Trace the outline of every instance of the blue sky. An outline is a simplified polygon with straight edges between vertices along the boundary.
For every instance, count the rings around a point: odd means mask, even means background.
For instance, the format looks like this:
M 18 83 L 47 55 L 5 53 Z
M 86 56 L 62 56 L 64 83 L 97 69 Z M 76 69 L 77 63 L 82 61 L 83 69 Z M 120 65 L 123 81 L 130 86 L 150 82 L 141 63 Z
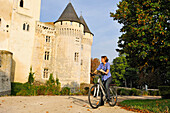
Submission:
M 117 8 L 117 4 L 119 3 L 119 0 L 71 0 L 71 1 L 72 4 L 76 11 L 79 17 L 81 14 L 81 10 L 83 16 L 91 31 L 92 32 L 93 32 L 95 36 L 94 36 L 92 48 L 92 58 L 99 58 L 99 60 L 101 56 L 104 55 L 108 56 L 110 64 L 118 55 L 118 51 L 117 53 L 115 49 L 119 48 L 118 47 L 117 45 L 118 37 L 122 34 L 118 31 L 120 31 L 121 26 L 117 21 L 113 21 L 113 20 L 110 16 L 110 12 L 115 12 Z M 70 0 L 42 0 L 41 7 L 41 16 L 40 21 L 45 22 L 53 22 L 57 20 L 69 2 Z

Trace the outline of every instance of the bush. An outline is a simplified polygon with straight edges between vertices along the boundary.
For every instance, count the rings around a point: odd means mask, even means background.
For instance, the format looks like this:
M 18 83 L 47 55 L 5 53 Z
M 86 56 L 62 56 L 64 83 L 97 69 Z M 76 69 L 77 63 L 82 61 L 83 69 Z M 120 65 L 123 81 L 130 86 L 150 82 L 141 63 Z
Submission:
M 34 86 L 28 83 L 24 83 L 21 90 L 17 93 L 15 94 L 18 96 L 36 96 L 37 94 L 37 86 Z
M 154 96 L 160 96 L 160 91 L 158 91 L 148 90 L 149 95 Z
M 130 95 L 130 90 L 122 88 L 121 88 L 117 90 L 117 94 L 120 95 Z
M 170 86 L 158 86 L 158 87 L 160 91 L 160 93 L 163 99 L 170 99 Z
M 38 87 L 37 91 L 37 95 L 45 95 L 47 87 L 46 89 L 46 86 L 42 85 Z
M 30 71 L 28 79 L 28 83 L 32 84 L 34 81 L 34 73 L 32 71 L 32 67 L 30 67 Z
M 149 95 L 148 91 L 144 91 L 143 90 L 142 95 L 145 96 Z
M 68 87 L 63 87 L 61 93 L 63 95 L 70 95 L 70 88 Z
M 23 84 L 21 83 L 15 82 L 17 83 L 12 82 L 11 85 L 11 95 L 15 95 L 14 96 L 23 89 Z
M 130 90 L 130 95 L 137 96 L 141 95 L 141 91 L 137 89 L 133 88 Z

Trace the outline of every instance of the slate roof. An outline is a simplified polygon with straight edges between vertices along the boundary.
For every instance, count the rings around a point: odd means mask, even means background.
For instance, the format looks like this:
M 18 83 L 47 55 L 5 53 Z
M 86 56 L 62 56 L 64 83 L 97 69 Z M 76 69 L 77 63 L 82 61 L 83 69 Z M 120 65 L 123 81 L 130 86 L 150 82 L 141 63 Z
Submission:
M 76 13 L 74 8 L 73 7 L 71 3 L 69 3 L 59 18 L 56 22 L 62 21 L 66 21 L 79 22 L 80 24 L 80 21 Z
M 83 17 L 84 16 L 80 16 L 80 18 L 79 18 L 81 23 L 83 24 L 85 28 L 84 27 L 84 32 L 91 33 L 93 36 L 93 34 L 90 30 Z

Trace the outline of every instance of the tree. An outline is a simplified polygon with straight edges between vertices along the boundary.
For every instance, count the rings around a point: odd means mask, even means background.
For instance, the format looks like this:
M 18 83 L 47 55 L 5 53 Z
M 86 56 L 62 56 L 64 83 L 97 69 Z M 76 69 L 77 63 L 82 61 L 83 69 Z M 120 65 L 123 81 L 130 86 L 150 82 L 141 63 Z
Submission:
M 34 74 L 36 74 L 32 72 L 32 67 L 30 67 L 30 70 L 28 79 L 28 83 L 32 84 L 34 81 Z
M 91 72 L 92 72 L 96 71 L 94 70 L 97 69 L 97 68 L 100 64 L 100 60 L 97 58 L 93 58 L 95 59 L 91 58 Z M 90 77 L 90 83 L 93 83 L 93 79 L 94 78 Z
M 91 72 L 92 72 L 96 71 L 94 70 L 97 69 L 97 68 L 100 64 L 100 60 L 97 58 L 93 58 L 95 59 L 91 58 Z
M 125 56 L 121 56 L 116 58 L 113 60 L 113 65 L 111 65 L 111 69 L 110 70 L 113 78 L 113 82 L 120 86 L 127 86 L 126 79 L 124 75 L 125 75 L 126 70 L 125 70 L 128 66 Z M 123 85 L 123 81 L 125 84 L 126 85 Z
M 166 75 L 168 70 L 166 68 L 168 65 L 168 63 L 170 55 L 170 42 L 169 37 L 170 33 L 169 26 L 170 19 L 169 21 L 170 10 L 169 12 L 170 6 L 169 8 L 170 2 L 167 0 L 121 0 L 118 5 L 118 10 L 117 8 L 116 13 L 111 13 L 111 17 L 113 17 L 113 19 L 118 21 L 118 23 L 123 24 L 123 26 L 120 31 L 120 32 L 124 33 L 119 37 L 119 39 L 118 43 L 119 49 L 116 50 L 121 54 L 126 54 L 127 61 L 130 66 L 135 68 L 139 68 L 140 73 L 140 77 L 145 76 L 149 77 L 153 79 L 152 81 L 145 81 L 143 82 L 148 82 L 148 85 L 150 83 L 152 87 L 156 87 L 157 85 L 161 85 L 168 84 L 164 81 L 167 81 Z

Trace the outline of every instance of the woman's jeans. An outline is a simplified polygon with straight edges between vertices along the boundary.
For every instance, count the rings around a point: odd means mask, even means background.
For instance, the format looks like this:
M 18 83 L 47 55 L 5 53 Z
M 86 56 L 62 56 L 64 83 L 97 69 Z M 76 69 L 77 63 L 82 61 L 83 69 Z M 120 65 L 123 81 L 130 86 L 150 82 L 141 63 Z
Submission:
M 105 81 L 103 81 L 103 84 L 106 90 L 106 98 L 109 99 L 110 99 L 110 93 L 109 86 L 113 79 L 114 78 L 110 77 Z M 101 104 L 104 104 L 103 97 L 103 93 L 101 93 Z

